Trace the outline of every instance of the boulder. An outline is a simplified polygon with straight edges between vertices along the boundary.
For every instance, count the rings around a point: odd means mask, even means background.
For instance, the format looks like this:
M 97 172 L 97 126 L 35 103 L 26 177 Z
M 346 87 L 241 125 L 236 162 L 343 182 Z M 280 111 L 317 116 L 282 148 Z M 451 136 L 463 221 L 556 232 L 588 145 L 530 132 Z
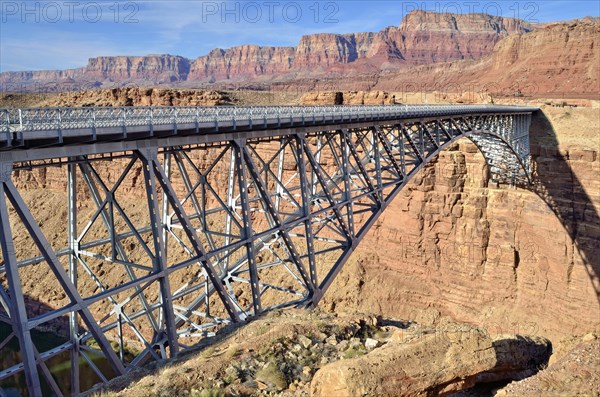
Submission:
M 409 343 L 396 342 L 392 341 L 366 355 L 329 364 L 320 369 L 315 375 L 311 384 L 311 395 L 332 397 L 378 395 L 411 396 L 443 395 L 471 387 L 481 380 L 480 374 L 495 374 L 495 380 L 514 374 L 514 371 L 534 371 L 548 360 L 551 350 L 549 341 L 542 338 L 535 338 L 512 335 L 493 338 L 479 328 L 459 327 L 452 329 L 425 335 Z

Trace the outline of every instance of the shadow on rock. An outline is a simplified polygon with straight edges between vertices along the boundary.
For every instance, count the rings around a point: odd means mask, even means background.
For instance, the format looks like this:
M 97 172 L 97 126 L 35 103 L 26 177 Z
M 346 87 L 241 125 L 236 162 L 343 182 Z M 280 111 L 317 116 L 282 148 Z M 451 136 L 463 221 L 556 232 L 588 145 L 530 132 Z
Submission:
M 569 235 L 576 249 L 582 258 L 600 306 L 600 246 L 597 242 L 600 238 L 600 217 L 590 197 L 569 163 L 569 156 L 592 162 L 596 160 L 597 152 L 590 150 L 570 151 L 567 156 L 560 151 L 557 136 L 552 124 L 541 109 L 533 115 L 530 133 L 530 142 L 534 168 L 534 190 L 555 214 Z M 574 263 L 570 263 L 567 275 L 570 276 Z

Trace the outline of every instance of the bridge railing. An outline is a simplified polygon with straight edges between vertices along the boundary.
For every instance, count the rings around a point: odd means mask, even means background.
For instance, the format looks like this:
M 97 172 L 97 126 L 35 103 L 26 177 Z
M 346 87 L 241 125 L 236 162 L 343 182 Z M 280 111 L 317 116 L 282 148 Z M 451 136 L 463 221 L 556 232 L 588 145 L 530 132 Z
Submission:
M 448 116 L 469 113 L 501 113 L 532 112 L 535 108 L 504 106 L 474 105 L 387 105 L 375 106 L 358 105 L 354 106 L 290 106 L 212 107 L 105 107 L 12 109 L 0 109 L 0 131 L 6 132 L 13 131 L 34 131 L 141 126 L 175 125 L 182 123 L 213 123 L 217 125 L 223 122 L 268 122 L 272 121 L 283 122 L 293 121 L 298 118 L 306 121 L 325 122 L 333 118 L 337 121 L 386 118 L 425 117 Z

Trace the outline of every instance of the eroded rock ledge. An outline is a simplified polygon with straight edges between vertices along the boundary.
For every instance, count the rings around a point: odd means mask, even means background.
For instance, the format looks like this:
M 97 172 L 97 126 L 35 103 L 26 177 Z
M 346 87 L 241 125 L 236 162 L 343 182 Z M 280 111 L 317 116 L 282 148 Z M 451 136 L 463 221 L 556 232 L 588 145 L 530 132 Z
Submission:
M 551 343 L 544 338 L 513 335 L 491 335 L 473 325 L 453 323 L 443 318 L 436 327 L 366 315 L 340 317 L 315 311 L 288 310 L 269 314 L 219 338 L 197 352 L 161 367 L 156 364 L 112 381 L 108 388 L 119 391 L 116 395 L 153 396 L 157 395 L 200 396 L 372 396 L 416 396 L 441 395 L 467 389 L 482 381 L 510 380 L 534 373 L 547 362 L 551 352 Z
M 516 335 L 502 335 L 492 336 L 477 328 L 464 325 L 439 329 L 408 342 L 401 337 L 393 338 L 382 347 L 373 351 L 366 355 L 355 359 L 338 361 L 324 367 L 317 372 L 311 384 L 311 395 L 336 397 L 377 395 L 384 396 L 443 396 L 450 393 L 471 388 L 477 383 L 519 378 L 532 374 L 547 361 L 551 353 L 551 346 L 548 340 L 538 337 L 527 337 Z

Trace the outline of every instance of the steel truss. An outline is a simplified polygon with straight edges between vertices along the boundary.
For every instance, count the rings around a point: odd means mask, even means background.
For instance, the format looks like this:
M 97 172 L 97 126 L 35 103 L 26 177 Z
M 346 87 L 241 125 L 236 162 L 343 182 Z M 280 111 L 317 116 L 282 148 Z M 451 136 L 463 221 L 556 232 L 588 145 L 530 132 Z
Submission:
M 52 241 L 52 231 L 41 227 L 12 180 L 13 170 L 36 165 L 7 162 L 0 164 L 0 239 L 3 263 L 0 267 L 0 321 L 11 326 L 12 331 L 0 344 L 0 350 L 16 338 L 20 349 L 19 363 L 0 370 L 0 381 L 24 374 L 30 396 L 42 395 L 42 384 L 59 396 L 81 392 L 80 363 L 91 369 L 100 383 L 151 360 L 172 358 L 229 324 L 243 322 L 266 311 L 284 307 L 317 305 L 346 261 L 386 207 L 414 175 L 443 149 L 464 136 L 472 140 L 484 154 L 492 180 L 518 185 L 529 181 L 529 112 L 429 118 L 351 128 L 292 133 L 252 138 L 237 137 L 210 144 L 163 147 L 157 145 L 119 153 L 114 160 L 106 156 L 80 155 L 60 161 L 67 180 L 66 242 Z M 27 304 L 26 276 L 31 270 L 48 272 L 59 292 L 66 294 L 67 304 L 36 313 Z M 68 336 L 54 347 L 40 352 L 32 340 L 31 331 L 52 327 L 53 323 L 68 316 Z M 58 385 L 46 362 L 61 354 L 70 362 L 70 390 Z M 14 242 L 13 228 L 19 224 L 39 253 L 29 257 Z M 121 174 L 106 176 L 103 166 L 122 164 Z

